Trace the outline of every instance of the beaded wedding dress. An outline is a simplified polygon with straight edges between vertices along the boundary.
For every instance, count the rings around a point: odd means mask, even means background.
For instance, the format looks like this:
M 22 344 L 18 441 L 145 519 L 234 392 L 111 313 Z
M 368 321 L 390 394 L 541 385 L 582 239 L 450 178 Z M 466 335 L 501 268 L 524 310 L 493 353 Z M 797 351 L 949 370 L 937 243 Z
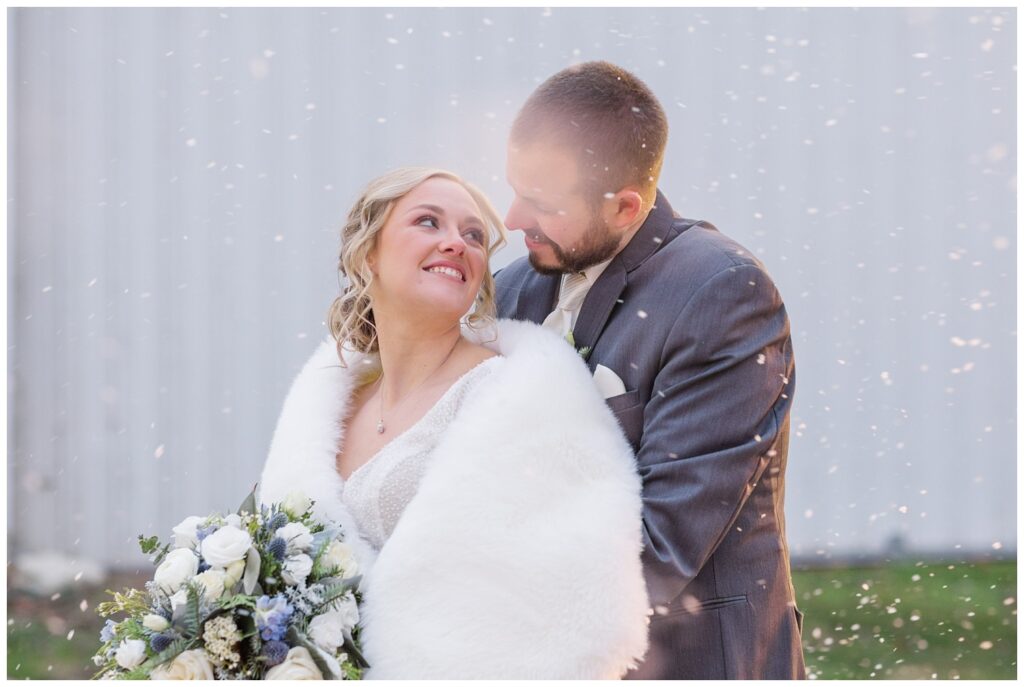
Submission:
M 380 449 L 372 458 L 354 471 L 344 483 L 340 498 L 355 520 L 365 540 L 378 552 L 392 533 L 406 507 L 415 495 L 419 485 L 429 465 L 434 449 L 457 414 L 464 400 L 478 383 L 489 376 L 503 358 L 496 356 L 483 361 L 465 373 L 452 385 L 423 417 Z

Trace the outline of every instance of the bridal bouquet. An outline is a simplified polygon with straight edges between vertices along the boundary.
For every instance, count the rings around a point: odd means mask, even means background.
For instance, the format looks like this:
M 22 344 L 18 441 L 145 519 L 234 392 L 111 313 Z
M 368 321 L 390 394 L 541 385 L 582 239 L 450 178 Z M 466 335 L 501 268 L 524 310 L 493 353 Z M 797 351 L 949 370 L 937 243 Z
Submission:
M 342 531 L 315 521 L 310 511 L 312 502 L 300 493 L 291 493 L 282 503 L 256 508 L 254 490 L 236 514 L 188 517 L 173 529 L 173 543 L 161 546 L 156 537 L 139 538 L 143 552 L 151 555 L 157 567 L 145 590 L 129 589 L 98 606 L 98 613 L 108 618 L 100 636 L 102 645 L 93 658 L 102 679 L 359 679 L 366 664 L 359 651 L 358 569 L 351 548 L 345 544 Z M 108 617 L 123 614 L 119 622 Z

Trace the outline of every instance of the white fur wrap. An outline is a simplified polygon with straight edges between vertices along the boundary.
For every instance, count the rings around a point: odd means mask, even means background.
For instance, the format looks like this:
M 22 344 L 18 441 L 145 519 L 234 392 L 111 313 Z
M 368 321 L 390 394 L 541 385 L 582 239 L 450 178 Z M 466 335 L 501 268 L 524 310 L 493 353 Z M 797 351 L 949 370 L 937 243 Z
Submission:
M 364 576 L 363 643 L 372 678 L 616 678 L 639 660 L 646 651 L 648 603 L 641 565 L 641 486 L 630 449 L 580 357 L 559 337 L 531 323 L 500 320 L 495 341 L 474 337 L 506 358 L 473 388 L 438 445 L 418 491 L 377 557 L 362 541 L 357 550 Z M 295 380 L 279 420 L 261 482 L 261 502 L 278 501 L 295 488 L 314 498 L 316 514 L 340 523 L 350 534 L 358 530 L 339 498 L 342 483 L 334 461 L 342 439 L 341 423 L 362 356 L 354 356 L 341 368 L 332 340 L 323 343 Z

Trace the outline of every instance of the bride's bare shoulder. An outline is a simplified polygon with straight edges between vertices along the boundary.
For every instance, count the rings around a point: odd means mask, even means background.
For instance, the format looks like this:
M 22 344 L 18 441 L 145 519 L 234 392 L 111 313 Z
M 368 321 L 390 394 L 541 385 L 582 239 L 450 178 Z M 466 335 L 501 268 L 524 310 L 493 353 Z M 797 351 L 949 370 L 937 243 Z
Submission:
M 498 356 L 499 354 L 488 348 L 474 343 L 469 343 L 467 347 L 466 360 L 468 367 L 472 367 L 488 359 Z
M 461 348 L 451 366 L 451 375 L 448 377 L 449 381 L 453 381 L 481 363 L 491 358 L 497 357 L 499 355 L 488 348 L 466 341 Z

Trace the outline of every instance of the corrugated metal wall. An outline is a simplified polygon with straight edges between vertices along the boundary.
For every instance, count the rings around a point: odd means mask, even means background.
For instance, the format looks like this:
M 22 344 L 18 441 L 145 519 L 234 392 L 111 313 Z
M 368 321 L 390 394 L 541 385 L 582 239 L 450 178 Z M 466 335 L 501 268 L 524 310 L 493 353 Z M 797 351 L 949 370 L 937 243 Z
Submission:
M 8 553 L 53 548 L 114 564 L 136 562 L 135 534 L 166 531 L 184 515 L 235 506 L 257 477 L 282 399 L 295 372 L 324 333 L 323 315 L 336 290 L 336 227 L 363 183 L 385 169 L 407 163 L 447 166 L 478 182 L 502 210 L 511 198 L 503 179 L 504 136 L 518 106 L 541 79 L 578 60 L 609 59 L 635 71 L 658 93 L 670 117 L 671 134 L 662 187 L 683 215 L 708 219 L 755 251 L 778 281 L 793 320 L 798 372 L 787 498 L 791 546 L 800 558 L 882 551 L 898 536 L 911 550 L 1015 550 L 1016 11 L 1010 9 L 724 10 L 673 9 L 17 9 L 9 10 L 8 309 Z M 525 252 L 518 236 L 496 261 L 498 267 Z

